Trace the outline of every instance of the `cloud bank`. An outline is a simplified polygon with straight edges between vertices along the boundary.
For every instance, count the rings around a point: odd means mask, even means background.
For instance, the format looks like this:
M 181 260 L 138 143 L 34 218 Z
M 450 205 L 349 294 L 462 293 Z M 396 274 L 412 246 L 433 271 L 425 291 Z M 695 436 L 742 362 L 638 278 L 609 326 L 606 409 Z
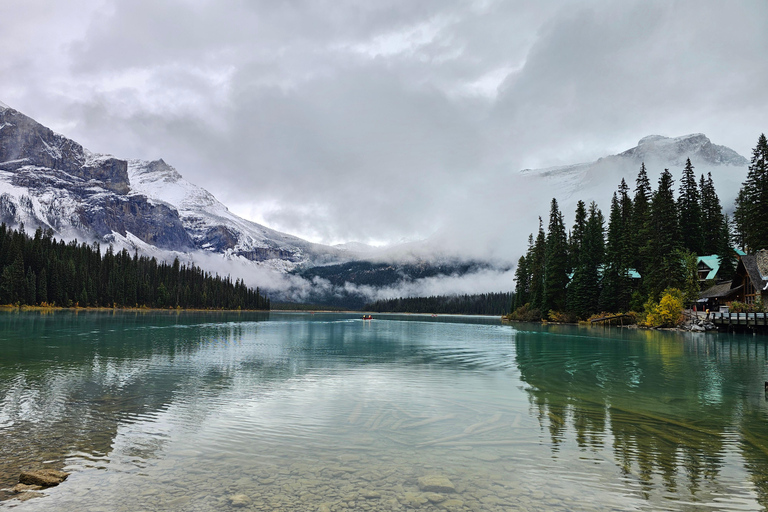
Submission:
M 764 54 L 768 44 L 768 4 L 762 0 L 723 2 L 692 0 L 585 0 L 525 1 L 391 0 L 379 2 L 257 1 L 221 3 L 210 0 L 133 1 L 77 0 L 64 4 L 38 0 L 5 0 L 0 7 L 0 100 L 92 149 L 126 158 L 166 159 L 189 180 L 209 190 L 239 214 L 268 226 L 324 243 L 351 241 L 386 243 L 427 238 L 444 249 L 467 255 L 516 259 L 538 216 L 548 214 L 549 191 L 519 178 L 518 169 L 587 161 L 634 146 L 640 137 L 653 133 L 675 136 L 699 131 L 747 156 L 768 118 L 768 61 Z

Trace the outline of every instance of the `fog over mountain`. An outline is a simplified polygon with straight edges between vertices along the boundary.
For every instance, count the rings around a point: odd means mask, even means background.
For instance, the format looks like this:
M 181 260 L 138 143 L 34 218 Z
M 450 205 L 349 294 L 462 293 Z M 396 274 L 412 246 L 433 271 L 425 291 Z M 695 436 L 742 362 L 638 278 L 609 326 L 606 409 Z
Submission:
M 184 179 L 180 173 L 162 159 L 153 161 L 125 160 L 89 151 L 76 142 L 53 131 L 5 104 L 0 105 L 0 220 L 11 226 L 50 230 L 63 239 L 108 244 L 169 260 L 176 258 L 194 262 L 211 271 L 245 278 L 250 285 L 267 288 L 283 300 L 322 302 L 361 306 L 368 300 L 391 297 L 489 291 L 511 287 L 511 271 L 515 253 L 498 254 L 484 247 L 460 247 L 450 238 L 438 234 L 421 241 L 377 248 L 357 243 L 329 246 L 315 244 L 238 217 L 206 190 Z M 724 199 L 729 202 L 746 174 L 747 160 L 729 148 L 713 144 L 703 133 L 673 138 L 650 136 L 642 138 L 637 147 L 588 163 L 538 170 L 521 170 L 533 198 L 547 192 L 559 197 L 566 210 L 583 197 L 608 198 L 621 178 L 632 183 L 632 176 L 643 162 L 663 168 L 680 167 L 687 158 L 711 172 L 726 193 Z M 537 204 L 516 220 L 517 225 L 538 213 Z M 499 236 L 518 244 L 522 253 L 525 236 Z
M 727 2 L 688 0 L 558 0 L 537 3 L 520 0 L 388 0 L 373 3 L 252 1 L 222 5 L 208 0 L 152 1 L 82 0 L 60 3 L 42 0 L 7 0 L 0 4 L 0 100 L 91 150 L 146 162 L 166 162 L 190 182 L 212 194 L 236 216 L 313 243 L 398 245 L 397 254 L 508 261 L 517 259 L 538 215 L 547 216 L 550 197 L 562 193 L 597 200 L 605 211 L 619 175 L 636 176 L 635 159 L 612 159 L 585 175 L 574 172 L 544 178 L 521 169 L 551 169 L 622 153 L 651 133 L 673 138 L 699 133 L 747 158 L 768 118 L 767 3 L 762 0 Z M 715 179 L 725 208 L 730 207 L 730 184 L 744 167 L 717 164 L 711 168 L 734 170 Z M 652 179 L 668 164 L 679 178 L 679 167 L 661 161 L 648 164 Z M 710 164 L 691 156 L 698 174 Z M 563 205 L 568 223 L 572 208 Z

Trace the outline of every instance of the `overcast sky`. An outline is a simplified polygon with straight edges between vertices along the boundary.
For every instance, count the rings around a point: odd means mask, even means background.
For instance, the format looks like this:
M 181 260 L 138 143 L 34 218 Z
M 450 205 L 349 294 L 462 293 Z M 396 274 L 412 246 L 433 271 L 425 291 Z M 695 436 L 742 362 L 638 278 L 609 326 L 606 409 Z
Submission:
M 700 132 L 748 157 L 760 133 L 768 130 L 768 1 L 617 1 L 290 0 L 2 0 L 0 8 L 0 100 L 95 151 L 126 158 L 165 159 L 187 179 L 207 189 L 239 215 L 324 244 L 355 240 L 378 243 L 437 236 L 480 251 L 505 251 L 504 240 L 522 242 L 535 227 L 527 217 L 548 214 L 549 192 L 517 186 L 519 169 L 588 161 L 629 148 L 646 134 L 679 135 Z

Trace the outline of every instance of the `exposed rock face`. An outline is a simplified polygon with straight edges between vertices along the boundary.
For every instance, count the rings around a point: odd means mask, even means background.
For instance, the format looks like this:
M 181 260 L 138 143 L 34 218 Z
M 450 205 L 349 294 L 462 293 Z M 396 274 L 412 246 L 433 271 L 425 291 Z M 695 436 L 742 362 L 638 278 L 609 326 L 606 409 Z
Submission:
M 27 228 L 51 228 L 59 236 L 89 241 L 115 242 L 121 240 L 133 244 L 135 239 L 157 248 L 182 252 L 198 250 L 239 257 L 256 262 L 265 262 L 280 270 L 292 270 L 296 265 L 337 261 L 342 251 L 309 243 L 296 237 L 274 231 L 236 216 L 207 191 L 188 182 L 172 167 L 161 159 L 153 161 L 125 160 L 89 152 L 76 142 L 56 133 L 10 107 L 0 105 L 0 221 L 12 226 L 23 222 Z
M 748 165 L 747 159 L 725 146 L 713 144 L 706 135 L 699 133 L 673 138 L 656 135 L 646 136 L 639 141 L 637 146 L 617 155 L 623 157 L 630 157 L 639 162 L 651 159 L 665 158 L 669 165 L 680 166 L 684 165 L 687 158 L 700 164 L 742 166 Z
M 129 186 L 126 161 L 110 157 L 103 157 L 87 153 L 81 145 L 53 131 L 11 108 L 0 109 L 0 170 L 13 172 L 23 168 L 33 167 L 61 171 L 70 175 L 87 181 L 92 180 L 98 181 L 100 186 L 118 193 L 124 194 L 128 192 Z
M 138 237 L 145 242 L 161 248 L 180 251 L 185 251 L 193 248 L 194 244 L 191 238 L 185 230 L 176 211 L 163 204 L 156 205 L 152 204 L 143 196 L 114 196 L 92 198 L 79 208 L 78 212 L 80 220 L 84 226 L 89 226 L 95 235 L 102 238 L 114 231 L 124 236 L 129 232 Z

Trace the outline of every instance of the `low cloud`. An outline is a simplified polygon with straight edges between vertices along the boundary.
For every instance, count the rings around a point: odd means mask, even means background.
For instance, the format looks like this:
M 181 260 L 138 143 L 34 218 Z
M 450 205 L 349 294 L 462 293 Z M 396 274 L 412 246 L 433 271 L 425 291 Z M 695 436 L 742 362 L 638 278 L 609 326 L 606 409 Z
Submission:
M 654 133 L 675 136 L 699 131 L 747 156 L 759 133 L 766 131 L 768 63 L 763 54 L 768 45 L 766 1 L 716 2 L 693 0 L 558 0 L 547 2 L 492 0 L 392 0 L 370 3 L 252 1 L 222 7 L 214 2 L 175 2 L 78 0 L 59 6 L 40 0 L 7 0 L 0 6 L 1 100 L 93 150 L 125 158 L 166 159 L 187 179 L 206 188 L 238 214 L 318 242 L 427 240 L 440 251 L 516 261 L 539 215 L 546 216 L 552 190 L 519 177 L 517 170 L 588 161 L 632 147 L 640 137 Z M 598 200 L 606 210 L 608 198 L 583 198 Z

